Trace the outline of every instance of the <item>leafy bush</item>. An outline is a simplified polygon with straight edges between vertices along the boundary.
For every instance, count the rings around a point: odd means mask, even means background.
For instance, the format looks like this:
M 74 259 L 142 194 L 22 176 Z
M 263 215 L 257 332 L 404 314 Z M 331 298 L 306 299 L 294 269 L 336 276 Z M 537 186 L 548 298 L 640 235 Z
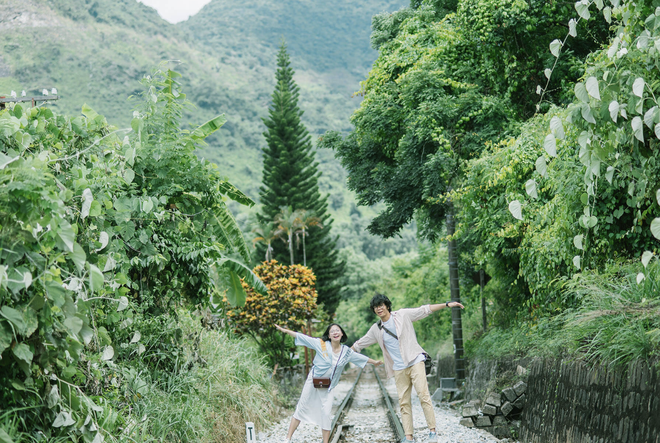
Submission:
M 142 356 L 151 346 L 134 324 L 162 315 L 175 315 L 180 307 L 206 303 L 217 289 L 211 273 L 213 268 L 237 281 L 240 274 L 261 292 L 266 290 L 249 269 L 226 254 L 235 253 L 249 259 L 248 248 L 225 202 L 227 198 L 249 205 L 254 203 L 222 178 L 216 166 L 195 157 L 195 149 L 225 121 L 219 116 L 191 131 L 178 128 L 186 100 L 176 80 L 178 73 L 160 68 L 143 80 L 143 102 L 136 108 L 130 129 L 115 129 L 89 107 L 83 107 L 83 115 L 72 118 L 55 114 L 47 108 L 22 108 L 19 104 L 0 112 L 0 310 L 0 402 L 16 432 L 29 432 L 33 438 L 51 440 L 61 438 L 96 442 L 119 435 L 126 424 L 120 409 L 110 401 L 122 374 L 117 364 Z M 176 368 L 180 337 L 159 341 L 159 351 L 145 354 L 153 371 Z M 235 297 L 243 288 L 228 288 Z
M 250 336 L 259 346 L 262 352 L 270 358 L 271 365 L 290 366 L 291 362 L 290 352 L 294 350 L 288 335 L 280 333 L 272 325 L 277 324 L 295 331 L 300 331 L 305 327 L 308 320 L 314 317 L 317 306 L 316 302 L 317 296 L 314 286 L 315 278 L 312 270 L 301 265 L 279 265 L 275 259 L 255 267 L 254 271 L 268 288 L 268 297 L 251 289 L 244 283 L 247 295 L 245 306 L 241 308 L 227 309 L 226 314 L 237 334 Z

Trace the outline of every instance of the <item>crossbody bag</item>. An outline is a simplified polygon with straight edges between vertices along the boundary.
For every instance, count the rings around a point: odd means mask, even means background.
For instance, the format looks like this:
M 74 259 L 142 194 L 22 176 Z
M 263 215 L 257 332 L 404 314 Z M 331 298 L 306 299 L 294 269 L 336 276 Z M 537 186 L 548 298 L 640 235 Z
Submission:
M 325 389 L 329 388 L 333 378 L 339 362 L 340 362 L 344 347 L 342 345 L 340 353 L 332 373 L 331 377 L 313 377 L 312 379 L 314 388 Z M 327 352 L 326 344 L 321 338 L 321 346 L 323 355 L 327 357 L 328 353 Z
M 426 375 L 430 374 L 432 369 L 435 365 L 429 354 L 425 352 L 421 352 L 425 357 L 425 371 Z M 398 341 L 398 336 L 393 332 L 386 328 L 380 319 L 377 324 L 379 329 L 383 330 Z

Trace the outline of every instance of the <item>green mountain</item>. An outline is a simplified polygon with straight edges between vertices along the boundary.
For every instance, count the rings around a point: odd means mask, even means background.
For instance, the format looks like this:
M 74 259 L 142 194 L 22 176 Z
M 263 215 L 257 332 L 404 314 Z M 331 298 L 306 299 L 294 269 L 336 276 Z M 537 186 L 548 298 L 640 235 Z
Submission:
M 303 119 L 314 139 L 327 130 L 350 131 L 349 116 L 359 104 L 359 97 L 352 97 L 376 56 L 369 43 L 371 17 L 379 12 L 396 10 L 408 4 L 408 0 L 367 0 L 360 2 L 341 0 L 321 2 L 310 0 L 214 0 L 186 22 L 174 25 L 162 20 L 155 10 L 134 0 L 4 0 L 0 5 L 0 96 L 26 89 L 31 96 L 55 86 L 62 98 L 51 106 L 69 113 L 78 113 L 85 102 L 119 127 L 127 127 L 132 116 L 127 97 L 139 90 L 138 80 L 160 62 L 168 61 L 183 75 L 184 91 L 195 106 L 188 110 L 185 120 L 197 125 L 220 113 L 226 114 L 228 123 L 212 137 L 201 155 L 217 163 L 225 175 L 250 196 L 257 199 L 261 176 L 261 149 L 264 145 L 262 117 L 266 116 L 274 81 L 276 50 L 282 38 L 286 39 L 301 92 L 300 106 L 305 112 Z M 322 192 L 330 194 L 330 207 L 339 230 L 344 229 L 352 241 L 369 241 L 372 249 L 405 249 L 410 239 L 381 246 L 361 232 L 362 219 L 375 213 L 369 208 L 356 209 L 354 197 L 345 187 L 346 174 L 330 151 L 318 150 L 317 157 L 323 175 L 319 183 Z

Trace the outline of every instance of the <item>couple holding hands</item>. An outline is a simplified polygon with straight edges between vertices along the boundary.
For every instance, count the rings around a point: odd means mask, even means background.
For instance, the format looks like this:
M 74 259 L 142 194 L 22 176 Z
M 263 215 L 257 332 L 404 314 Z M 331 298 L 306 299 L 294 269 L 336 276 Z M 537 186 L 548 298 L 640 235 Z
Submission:
M 389 298 L 377 292 L 370 302 L 370 307 L 380 320 L 372 326 L 367 333 L 350 347 L 343 345 L 347 338 L 346 334 L 338 324 L 330 324 L 320 339 L 312 337 L 275 325 L 278 330 L 294 337 L 296 346 L 305 346 L 316 351 L 312 369 L 308 376 L 289 427 L 286 443 L 290 443 L 292 437 L 301 421 L 318 425 L 322 428 L 323 443 L 328 443 L 330 435 L 331 415 L 333 396 L 332 390 L 338 382 L 345 365 L 351 362 L 363 368 L 368 363 L 378 366 L 384 362 L 373 360 L 359 353 L 365 347 L 378 343 L 382 350 L 387 377 L 394 377 L 397 391 L 405 436 L 401 443 L 413 442 L 413 428 L 411 394 L 413 386 L 420 400 L 429 430 L 428 443 L 437 443 L 436 422 L 427 382 L 424 362 L 428 356 L 418 343 L 412 323 L 446 307 L 465 308 L 460 302 L 454 302 L 426 305 L 417 308 L 403 309 L 392 312 Z

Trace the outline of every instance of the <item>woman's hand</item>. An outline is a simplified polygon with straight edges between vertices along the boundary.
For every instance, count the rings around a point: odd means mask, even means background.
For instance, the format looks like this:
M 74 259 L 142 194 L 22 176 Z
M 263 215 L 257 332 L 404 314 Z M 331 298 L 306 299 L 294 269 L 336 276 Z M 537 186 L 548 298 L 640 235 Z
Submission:
M 276 324 L 274 324 L 275 328 L 277 329 L 281 332 L 289 335 L 293 337 L 294 338 L 296 338 L 297 334 L 297 333 L 286 328 L 284 328 Z
M 373 362 L 374 366 L 379 366 L 383 364 L 383 361 L 377 360 L 379 361 L 375 361 L 374 364 Z

